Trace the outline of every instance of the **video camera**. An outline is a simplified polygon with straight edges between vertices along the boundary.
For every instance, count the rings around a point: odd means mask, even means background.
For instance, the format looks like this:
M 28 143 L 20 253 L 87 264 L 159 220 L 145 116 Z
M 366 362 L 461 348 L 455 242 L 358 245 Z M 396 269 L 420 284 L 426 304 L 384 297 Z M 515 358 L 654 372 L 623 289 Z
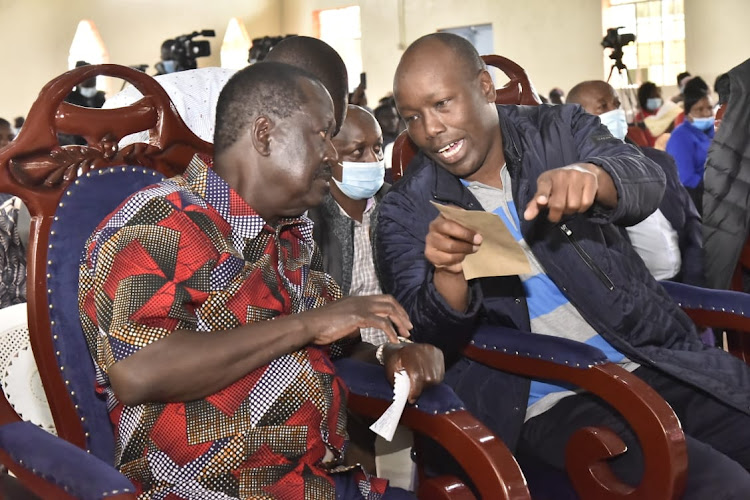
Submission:
M 170 73 L 171 72 L 188 70 L 197 68 L 196 58 L 211 55 L 210 41 L 204 40 L 195 41 L 192 39 L 199 36 L 210 37 L 215 37 L 215 30 L 202 30 L 163 41 L 161 48 L 161 57 L 162 61 L 155 64 L 158 74 Z M 167 61 L 174 61 L 174 64 L 163 64 Z
M 636 36 L 631 33 L 624 33 L 620 34 L 619 31 L 623 26 L 615 28 L 609 28 L 601 43 L 604 48 L 609 48 L 613 49 L 609 57 L 615 61 L 615 66 L 619 69 L 624 69 L 625 67 L 622 62 L 623 52 L 623 47 L 636 41 Z
M 297 36 L 293 34 L 282 36 L 266 36 L 253 39 L 249 52 L 248 63 L 252 64 L 258 62 L 263 61 L 274 46 L 286 38 Z

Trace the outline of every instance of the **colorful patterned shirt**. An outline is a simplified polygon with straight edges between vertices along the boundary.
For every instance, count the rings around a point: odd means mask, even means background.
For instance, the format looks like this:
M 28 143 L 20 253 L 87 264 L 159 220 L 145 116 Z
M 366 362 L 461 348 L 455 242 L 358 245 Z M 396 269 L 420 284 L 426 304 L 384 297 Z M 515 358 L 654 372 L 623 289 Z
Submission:
M 311 234 L 311 223 L 308 218 L 284 219 L 272 228 L 197 156 L 183 175 L 143 189 L 129 198 L 101 223 L 88 241 L 81 264 L 79 303 L 83 328 L 96 366 L 97 390 L 106 396 L 116 438 L 116 466 L 139 487 L 140 498 L 232 499 L 335 498 L 334 483 L 329 474 L 340 462 L 346 446 L 346 386 L 336 377 L 327 348 L 309 346 L 280 357 L 241 378 L 223 390 L 202 399 L 188 402 L 123 405 L 112 392 L 107 373 L 110 366 L 178 329 L 205 332 L 232 329 L 249 322 L 264 321 L 314 308 L 341 297 L 339 287 L 324 271 Z M 359 477 L 360 488 L 368 498 L 378 498 L 387 485 L 385 480 Z

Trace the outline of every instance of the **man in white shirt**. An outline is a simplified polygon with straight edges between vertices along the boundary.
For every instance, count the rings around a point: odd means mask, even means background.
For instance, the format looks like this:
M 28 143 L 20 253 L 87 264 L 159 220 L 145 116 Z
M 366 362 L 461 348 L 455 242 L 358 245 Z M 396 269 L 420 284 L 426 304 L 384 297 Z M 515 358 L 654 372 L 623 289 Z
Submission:
M 680 182 L 674 161 L 669 154 L 652 148 L 642 147 L 643 154 L 655 162 L 664 170 L 667 180 L 667 186 L 659 208 L 641 223 L 626 228 L 628 238 L 636 251 L 656 280 L 672 280 L 700 286 L 704 284 L 702 253 L 701 219 L 690 197 Z M 627 122 L 616 91 L 605 81 L 585 81 L 573 87 L 568 94 L 567 103 L 579 104 L 589 113 L 599 116 L 600 120 L 617 139 L 624 140 L 627 130 Z

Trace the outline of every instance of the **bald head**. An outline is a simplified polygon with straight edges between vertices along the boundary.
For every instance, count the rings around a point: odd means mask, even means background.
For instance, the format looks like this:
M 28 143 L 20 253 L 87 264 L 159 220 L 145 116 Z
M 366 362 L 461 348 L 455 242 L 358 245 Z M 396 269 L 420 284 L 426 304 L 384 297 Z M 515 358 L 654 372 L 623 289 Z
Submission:
M 473 45 L 463 37 L 450 33 L 432 33 L 419 38 L 410 45 L 404 53 L 398 65 L 394 79 L 394 91 L 399 79 L 399 75 L 410 68 L 415 62 L 423 60 L 427 55 L 442 51 L 450 55 L 452 60 L 459 62 L 453 69 L 465 72 L 462 76 L 468 78 L 473 78 L 482 70 L 486 70 L 486 65 Z M 434 64 L 444 64 L 448 61 L 444 57 L 437 60 L 429 60 Z
M 319 39 L 303 36 L 295 36 L 282 39 L 269 53 L 264 61 L 285 63 L 305 70 L 317 78 L 326 88 L 333 99 L 337 133 L 345 120 L 348 100 L 348 76 L 345 64 L 337 52 L 330 46 Z
M 620 100 L 614 88 L 605 81 L 597 80 L 580 82 L 569 91 L 566 103 L 571 104 L 580 104 L 589 114 L 599 115 L 620 107 Z

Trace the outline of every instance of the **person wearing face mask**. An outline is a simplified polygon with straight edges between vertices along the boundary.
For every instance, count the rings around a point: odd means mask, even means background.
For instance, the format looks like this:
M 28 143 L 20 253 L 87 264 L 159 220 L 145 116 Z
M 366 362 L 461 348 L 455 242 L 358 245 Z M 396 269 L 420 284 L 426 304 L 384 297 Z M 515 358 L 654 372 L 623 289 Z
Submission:
M 381 128 L 374 116 L 362 107 L 350 104 L 341 131 L 332 139 L 339 156 L 338 161 L 332 168 L 332 181 L 329 193 L 321 205 L 309 210 L 308 216 L 314 223 L 314 238 L 320 249 L 323 257 L 325 271 L 331 275 L 340 286 L 344 295 L 372 295 L 381 293 L 372 253 L 371 232 L 374 226 L 377 205 L 391 186 L 384 182 L 385 164 L 383 150 L 383 138 Z M 385 333 L 373 328 L 362 329 L 362 340 L 378 345 L 385 342 Z
M 637 96 L 640 110 L 636 113 L 634 120 L 637 125 L 642 128 L 645 136 L 645 143 L 639 145 L 644 146 L 653 147 L 657 139 L 645 125 L 645 118 L 656 115 L 663 104 L 660 89 L 653 82 L 647 81 L 640 86 L 637 91 Z
M 667 182 L 664 195 L 657 210 L 640 223 L 622 229 L 623 234 L 627 237 L 654 277 L 659 280 L 674 280 L 698 286 L 704 285 L 702 250 L 701 219 L 689 195 L 680 181 L 674 161 L 670 155 L 658 149 L 640 146 L 641 151 L 663 169 Z M 587 81 L 578 84 L 570 90 L 567 103 L 580 104 L 587 113 L 597 115 L 613 136 L 626 142 L 627 124 L 625 113 L 615 90 L 605 81 Z
M 681 182 L 686 188 L 700 213 L 702 213 L 703 177 L 708 150 L 714 136 L 714 116 L 708 87 L 704 80 L 699 77 L 694 77 L 686 84 L 684 92 L 685 111 L 685 121 L 672 132 L 666 148 L 667 152 L 673 156 L 676 162 Z

